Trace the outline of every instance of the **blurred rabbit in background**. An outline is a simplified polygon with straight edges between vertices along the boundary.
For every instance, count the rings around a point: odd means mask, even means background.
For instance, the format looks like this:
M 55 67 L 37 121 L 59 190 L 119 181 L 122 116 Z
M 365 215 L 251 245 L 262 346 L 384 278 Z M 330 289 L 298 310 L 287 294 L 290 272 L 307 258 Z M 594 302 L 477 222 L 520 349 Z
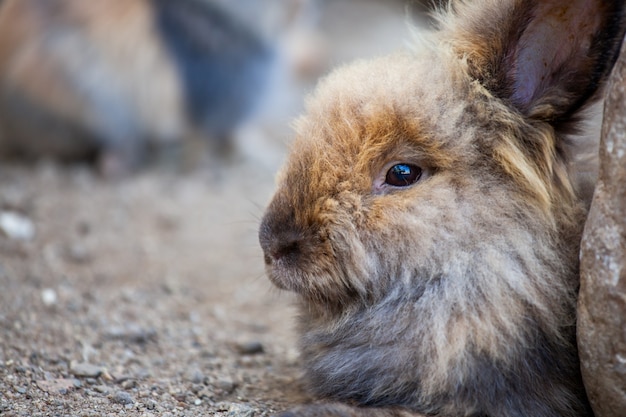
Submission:
M 276 61 L 276 46 L 271 34 L 259 24 L 253 26 L 250 19 L 239 18 L 236 7 L 217 0 L 6 0 L 0 4 L 0 153 L 4 158 L 17 156 L 30 160 L 50 157 L 65 161 L 95 160 L 105 174 L 131 170 L 143 164 L 153 148 L 180 146 L 183 140 L 206 140 L 213 148 L 223 151 L 229 148 L 229 136 L 259 105 L 270 81 Z M 259 1 L 253 9 L 259 22 L 268 14 Z

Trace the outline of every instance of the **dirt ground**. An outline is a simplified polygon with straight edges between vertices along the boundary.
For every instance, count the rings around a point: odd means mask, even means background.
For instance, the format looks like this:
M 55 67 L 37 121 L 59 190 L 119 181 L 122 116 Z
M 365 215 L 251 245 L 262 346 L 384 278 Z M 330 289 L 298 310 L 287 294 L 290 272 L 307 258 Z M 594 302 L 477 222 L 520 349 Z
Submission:
M 289 120 L 301 109 L 302 97 L 311 84 L 285 79 L 275 90 L 264 111 L 238 134 L 238 152 L 234 160 L 181 173 L 170 169 L 150 168 L 118 181 L 104 181 L 88 167 L 61 167 L 49 162 L 33 166 L 0 166 L 0 223 L 9 222 L 0 236 L 0 416 L 185 416 L 208 415 L 246 417 L 271 415 L 305 399 L 299 378 L 292 296 L 274 289 L 264 276 L 262 255 L 257 242 L 257 224 L 272 193 L 274 175 L 283 159 L 290 139 Z M 328 66 L 361 56 L 369 56 L 401 47 L 408 33 L 403 2 L 362 1 L 331 1 L 318 20 L 326 42 Z

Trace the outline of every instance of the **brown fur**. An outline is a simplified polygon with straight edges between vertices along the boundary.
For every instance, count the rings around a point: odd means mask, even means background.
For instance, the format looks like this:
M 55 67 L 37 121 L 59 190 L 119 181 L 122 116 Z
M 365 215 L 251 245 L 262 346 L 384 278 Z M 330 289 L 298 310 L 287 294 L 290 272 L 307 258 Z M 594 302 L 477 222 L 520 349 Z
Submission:
M 622 36 L 621 5 L 608 6 L 600 1 L 557 2 L 484 0 L 458 4 L 439 16 L 440 30 L 421 35 L 412 51 L 341 67 L 322 82 L 308 103 L 307 114 L 296 122 L 297 139 L 288 162 L 278 178 L 278 188 L 259 229 L 269 277 L 277 286 L 299 294 L 302 361 L 311 391 L 322 399 L 339 402 L 299 407 L 286 415 L 307 416 L 346 416 L 432 414 L 448 416 L 591 416 L 580 378 L 574 335 L 579 240 L 588 202 L 583 197 L 583 185 L 572 170 L 571 162 L 597 143 L 597 137 L 589 144 L 574 140 L 582 110 L 593 101 L 609 71 Z M 394 188 L 385 183 L 385 175 L 392 165 L 405 162 L 422 168 L 422 177 L 412 186 Z

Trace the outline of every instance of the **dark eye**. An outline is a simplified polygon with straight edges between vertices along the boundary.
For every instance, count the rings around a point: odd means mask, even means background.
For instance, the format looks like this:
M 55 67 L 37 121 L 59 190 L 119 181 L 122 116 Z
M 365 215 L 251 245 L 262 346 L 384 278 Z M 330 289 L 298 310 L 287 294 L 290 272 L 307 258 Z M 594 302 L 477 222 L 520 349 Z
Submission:
M 398 164 L 391 167 L 387 173 L 385 178 L 385 182 L 390 185 L 398 187 L 405 187 L 410 185 L 418 181 L 422 173 L 422 169 L 414 165 L 408 164 Z

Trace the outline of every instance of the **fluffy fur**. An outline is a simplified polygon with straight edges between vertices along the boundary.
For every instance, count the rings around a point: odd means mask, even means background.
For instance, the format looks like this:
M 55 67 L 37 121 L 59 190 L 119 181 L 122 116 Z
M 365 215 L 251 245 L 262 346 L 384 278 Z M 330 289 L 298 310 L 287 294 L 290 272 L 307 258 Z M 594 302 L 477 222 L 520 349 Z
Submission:
M 572 170 L 571 162 L 598 142 L 595 137 L 590 144 L 576 136 L 584 109 L 596 99 L 614 61 L 623 32 L 621 4 L 596 1 L 479 0 L 456 3 L 439 16 L 439 30 L 421 35 L 412 51 L 341 67 L 323 81 L 308 102 L 307 113 L 296 122 L 297 139 L 261 225 L 260 235 L 268 276 L 276 286 L 299 294 L 302 362 L 311 391 L 326 403 L 300 407 L 286 414 L 298 416 L 436 415 L 449 416 L 591 416 L 580 377 L 575 340 L 575 308 L 579 241 L 587 206 L 583 182 Z M 423 173 L 415 184 L 394 188 L 384 180 L 391 166 L 401 163 L 420 167 Z

